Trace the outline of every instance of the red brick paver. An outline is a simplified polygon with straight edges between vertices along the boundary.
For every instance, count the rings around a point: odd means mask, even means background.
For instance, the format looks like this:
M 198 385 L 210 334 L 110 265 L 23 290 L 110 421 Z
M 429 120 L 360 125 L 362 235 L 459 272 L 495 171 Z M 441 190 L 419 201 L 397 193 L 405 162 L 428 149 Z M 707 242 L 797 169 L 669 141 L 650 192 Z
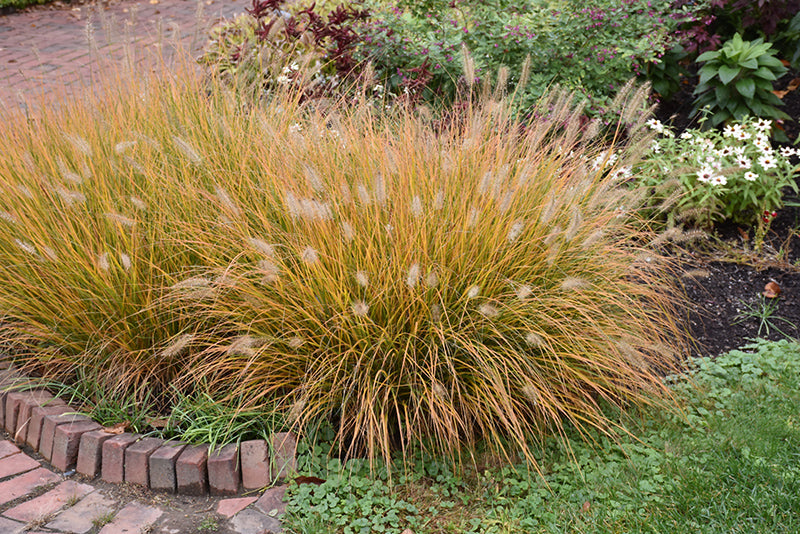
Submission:
M 12 519 L 27 523 L 44 518 L 68 505 L 72 504 L 74 499 L 78 499 L 94 491 L 94 487 L 72 481 L 64 481 L 55 488 L 38 497 L 20 504 L 11 509 L 4 512 L 4 515 Z
M 116 516 L 113 521 L 104 526 L 99 532 L 99 534 L 130 534 L 136 532 L 146 532 L 149 528 L 163 513 L 160 509 L 143 505 L 139 503 L 131 503 L 124 507 Z
M 10 502 L 29 494 L 36 489 L 59 481 L 61 478 L 44 468 L 38 468 L 33 471 L 31 471 L 0 483 L 0 505 Z
M 0 459 L 0 479 L 25 472 L 42 466 L 37 462 L 25 454 L 20 452 Z

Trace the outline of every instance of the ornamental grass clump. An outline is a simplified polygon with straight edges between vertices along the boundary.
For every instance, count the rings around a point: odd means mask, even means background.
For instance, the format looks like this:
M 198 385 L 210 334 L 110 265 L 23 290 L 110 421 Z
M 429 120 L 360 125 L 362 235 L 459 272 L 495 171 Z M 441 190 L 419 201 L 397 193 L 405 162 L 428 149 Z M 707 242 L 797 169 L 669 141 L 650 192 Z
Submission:
M 544 103 L 541 121 L 525 126 L 510 122 L 503 103 L 488 101 L 449 128 L 434 132 L 423 117 L 398 110 L 380 117 L 367 105 L 318 112 L 285 95 L 259 107 L 247 107 L 221 87 L 204 85 L 189 72 L 176 79 L 138 81 L 96 100 L 62 103 L 59 111 L 9 117 L 3 127 L 6 149 L 0 157 L 0 265 L 2 340 L 29 370 L 61 382 L 87 375 L 105 388 L 158 399 L 157 408 L 168 414 L 173 392 L 236 400 L 241 409 L 272 414 L 277 426 L 302 431 L 324 420 L 332 424 L 343 449 L 374 458 L 421 447 L 450 455 L 482 442 L 499 454 L 520 451 L 533 463 L 532 443 L 568 424 L 611 430 L 615 425 L 603 407 L 656 402 L 667 394 L 660 376 L 674 368 L 683 348 L 667 263 L 644 247 L 651 236 L 636 215 L 637 193 L 621 188 L 611 153 L 579 144 L 578 113 L 563 94 Z

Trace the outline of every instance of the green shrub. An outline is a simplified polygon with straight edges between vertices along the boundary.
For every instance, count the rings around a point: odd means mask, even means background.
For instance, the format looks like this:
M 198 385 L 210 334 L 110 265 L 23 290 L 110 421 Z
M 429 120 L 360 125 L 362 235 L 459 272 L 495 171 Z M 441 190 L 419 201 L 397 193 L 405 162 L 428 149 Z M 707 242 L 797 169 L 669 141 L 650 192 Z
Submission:
M 243 106 L 235 94 L 183 72 L 167 83 L 144 79 L 123 90 L 109 88 L 100 101 L 65 102 L 31 120 L 20 113 L 3 124 L 6 149 L 0 157 L 0 266 L 2 339 L 30 370 L 57 381 L 86 375 L 109 389 L 151 396 L 168 407 L 173 389 L 191 399 L 211 398 L 234 404 L 240 413 L 264 410 L 266 419 L 298 429 L 330 420 L 343 447 L 373 457 L 422 446 L 452 454 L 482 439 L 497 452 L 518 448 L 532 460 L 529 445 L 567 420 L 579 426 L 613 427 L 600 405 L 654 402 L 665 392 L 660 376 L 678 362 L 682 337 L 664 261 L 641 247 L 651 237 L 635 216 L 639 193 L 621 190 L 613 154 L 578 144 L 579 114 L 563 94 L 545 102 L 549 117 L 526 126 L 509 121 L 503 102 L 491 101 L 467 114 L 464 122 L 435 133 L 424 118 L 403 112 L 379 119 L 368 104 L 317 113 L 284 96 L 258 107 Z
M 712 113 L 710 123 L 714 127 L 733 119 L 740 121 L 748 116 L 775 119 L 791 119 L 787 114 L 776 108 L 784 103 L 772 93 L 773 87 L 772 82 L 786 73 L 787 69 L 775 56 L 776 52 L 770 43 L 765 43 L 760 38 L 753 41 L 744 41 L 738 33 L 718 50 L 705 52 L 697 58 L 697 62 L 703 64 L 699 71 L 699 82 L 694 92 L 696 96 L 692 116 L 707 108 Z

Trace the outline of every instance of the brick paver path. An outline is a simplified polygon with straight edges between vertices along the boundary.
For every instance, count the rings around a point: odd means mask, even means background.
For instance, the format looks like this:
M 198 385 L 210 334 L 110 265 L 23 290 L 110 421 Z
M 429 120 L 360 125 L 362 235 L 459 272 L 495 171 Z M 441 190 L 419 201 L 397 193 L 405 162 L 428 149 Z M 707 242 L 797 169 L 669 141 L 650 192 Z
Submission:
M 122 0 L 114 5 L 88 5 L 60 10 L 43 9 L 0 16 L 0 101 L 7 106 L 22 103 L 25 99 L 39 93 L 65 92 L 69 94 L 92 82 L 108 60 L 119 63 L 126 61 L 125 45 L 129 42 L 136 63 L 151 57 L 160 48 L 167 57 L 176 41 L 196 54 L 204 42 L 208 27 L 221 17 L 231 17 L 241 13 L 250 5 L 250 0 Z
M 49 466 L 23 451 L 8 439 L 0 438 L 0 463 L 4 468 L 0 475 L 0 534 L 10 534 L 43 532 L 58 533 L 86 533 L 113 534 L 148 532 L 155 534 L 181 534 L 197 532 L 198 518 L 188 518 L 187 510 L 173 504 L 160 505 L 129 498 L 116 496 L 107 490 L 99 489 L 92 481 L 52 471 Z M 224 499 L 197 498 L 209 505 L 203 519 L 213 518 L 217 534 L 265 534 L 281 532 L 279 517 L 283 511 L 282 495 L 285 487 L 279 486 L 266 491 L 261 497 L 236 497 Z

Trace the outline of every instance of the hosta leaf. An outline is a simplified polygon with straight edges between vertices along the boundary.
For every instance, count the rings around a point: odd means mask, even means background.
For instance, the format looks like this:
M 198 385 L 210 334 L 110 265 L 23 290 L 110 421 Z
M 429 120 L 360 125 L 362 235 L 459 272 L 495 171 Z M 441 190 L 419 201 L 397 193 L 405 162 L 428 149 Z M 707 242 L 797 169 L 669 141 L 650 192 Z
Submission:
M 722 65 L 719 70 L 719 77 L 723 84 L 727 85 L 741 72 L 742 68 L 738 66 L 734 66 Z
M 743 96 L 748 99 L 752 99 L 754 95 L 755 91 L 755 85 L 754 81 L 750 78 L 742 78 L 736 82 L 735 86 L 737 91 Z

